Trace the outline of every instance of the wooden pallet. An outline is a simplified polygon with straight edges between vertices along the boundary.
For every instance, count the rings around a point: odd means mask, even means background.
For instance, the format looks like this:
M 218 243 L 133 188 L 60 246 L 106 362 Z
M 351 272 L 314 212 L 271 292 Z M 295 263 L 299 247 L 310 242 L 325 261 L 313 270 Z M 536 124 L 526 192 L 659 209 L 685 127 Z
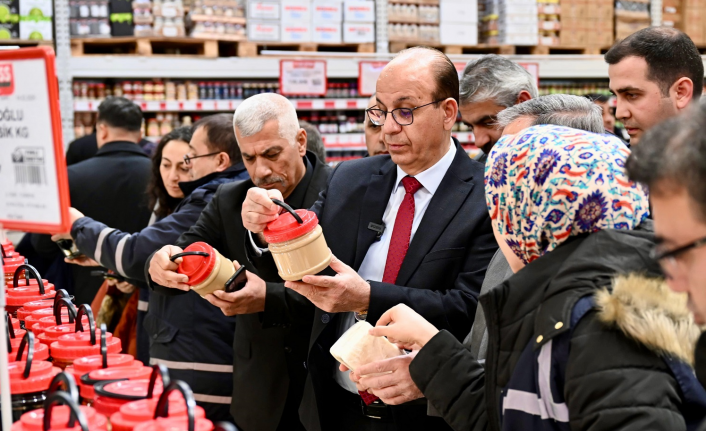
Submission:
M 48 46 L 53 47 L 55 43 L 51 40 L 32 40 L 2 39 L 0 42 L 0 46 L 14 46 L 25 47 Z
M 599 46 L 575 46 L 577 47 L 569 46 L 534 46 L 529 48 L 529 53 L 535 55 L 543 55 L 566 54 L 595 55 L 600 55 L 609 48 L 603 48 Z
M 515 46 L 503 45 L 488 45 L 482 44 L 473 46 L 433 45 L 421 43 L 415 44 L 411 44 L 407 42 L 390 42 L 390 53 L 396 53 L 408 48 L 416 46 L 427 46 L 436 48 L 448 55 L 475 54 L 487 54 L 512 55 L 516 54 Z

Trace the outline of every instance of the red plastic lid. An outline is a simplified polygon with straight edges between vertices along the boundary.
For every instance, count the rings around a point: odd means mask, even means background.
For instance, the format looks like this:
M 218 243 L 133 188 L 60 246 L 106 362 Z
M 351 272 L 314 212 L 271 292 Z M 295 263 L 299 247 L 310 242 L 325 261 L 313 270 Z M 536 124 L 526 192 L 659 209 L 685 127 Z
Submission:
M 33 278 L 29 279 L 29 285 L 27 285 L 27 280 L 23 278 L 19 278 L 17 288 L 24 287 L 36 287 L 38 285 L 37 281 Z M 46 279 L 42 279 L 45 290 L 50 286 L 53 291 L 54 285 Z M 15 288 L 13 282 L 6 283 L 7 290 Z
M 13 327 L 13 331 L 15 336 L 15 338 L 10 338 L 10 339 L 13 343 L 15 340 L 19 340 L 18 343 L 21 342 L 22 338 L 25 335 L 26 331 L 26 330 Z
M 26 413 L 21 416 L 20 420 L 13 425 L 12 431 L 43 431 L 44 409 L 37 409 Z M 52 411 L 50 429 L 54 431 L 61 430 L 66 430 L 69 420 L 70 411 L 68 406 L 60 405 L 62 406 L 54 406 Z M 104 415 L 97 413 L 94 408 L 85 406 L 78 406 L 86 418 L 89 430 L 103 430 L 107 428 L 107 419 Z M 80 430 L 78 423 L 72 430 Z
M 135 427 L 133 431 L 186 431 L 188 428 L 188 418 L 182 415 L 181 417 L 159 418 L 143 423 Z M 207 419 L 195 419 L 195 431 L 211 431 L 214 427 L 213 423 Z
M 48 299 L 46 300 L 42 300 L 34 301 L 27 303 L 23 305 L 24 310 L 28 312 L 32 312 L 37 311 L 41 309 L 47 309 L 47 308 L 51 310 L 53 306 L 53 299 Z
M 45 361 L 49 359 L 49 347 L 35 339 L 33 361 Z M 9 362 L 16 362 L 17 351 L 18 350 L 22 340 L 20 337 L 15 339 L 11 339 L 11 345 L 13 349 L 13 352 L 8 354 Z M 27 356 L 28 349 L 25 349 L 22 356 L 22 361 L 26 360 Z
M 21 394 L 39 392 L 47 390 L 54 376 L 61 371 L 58 367 L 53 367 L 50 362 L 33 360 L 31 366 L 29 377 L 26 380 L 23 375 L 26 364 L 26 361 L 12 362 L 8 364 L 10 383 L 10 392 L 13 394 Z
M 128 380 L 149 379 L 152 373 L 152 368 L 143 366 L 141 367 L 119 367 L 95 370 L 88 373 L 88 379 L 93 380 Z
M 145 398 L 148 392 L 149 380 L 126 380 L 104 384 L 102 391 L 97 392 L 94 402 L 94 406 L 99 412 L 109 416 L 119 411 L 121 406 L 130 402 Z M 154 399 L 158 399 L 164 389 L 159 378 L 155 383 L 153 394 Z
M 177 270 L 178 273 L 187 275 L 189 279 L 187 283 L 191 286 L 197 285 L 204 281 L 211 273 L 215 266 L 217 258 L 216 251 L 213 247 L 203 242 L 197 242 L 188 246 L 184 251 L 186 252 L 199 251 L 208 253 L 209 257 L 199 256 L 183 256 L 180 264 Z
M 20 320 L 12 317 L 10 317 L 10 322 L 13 328 L 16 329 L 20 329 Z
M 96 329 L 96 345 L 91 345 L 89 332 L 80 332 L 63 335 L 56 341 L 50 345 L 50 350 L 51 356 L 55 359 L 63 361 L 71 361 L 81 357 L 96 355 L 100 354 L 100 329 Z M 121 353 L 121 342 L 119 338 L 113 337 L 111 333 L 106 333 L 106 344 L 108 353 Z
M 88 356 L 76 359 L 72 366 L 73 371 L 80 376 L 95 370 L 98 370 L 102 368 L 102 355 L 94 355 L 92 356 Z M 142 362 L 136 361 L 132 355 L 126 354 L 109 354 L 107 357 L 108 368 L 123 367 L 128 367 L 143 366 Z
M 142 423 L 153 419 L 156 406 L 158 402 L 157 398 L 134 401 L 130 402 L 121 406 L 119 411 L 110 416 L 113 431 L 132 431 L 134 427 Z M 169 417 L 187 417 L 187 409 L 181 393 L 175 392 L 169 395 L 169 404 L 168 409 Z M 205 418 L 205 412 L 202 407 L 196 406 L 194 413 L 195 419 L 200 419 Z
M 304 209 L 294 210 L 302 218 L 303 222 L 301 225 L 290 213 L 283 213 L 275 220 L 268 224 L 263 233 L 268 243 L 280 243 L 298 238 L 314 230 L 318 224 L 318 219 L 315 213 Z
M 26 303 L 46 299 L 54 298 L 55 294 L 54 285 L 50 283 L 49 287 L 45 287 L 45 293 L 43 296 L 39 291 L 36 284 L 34 286 L 13 288 L 14 289 L 7 289 L 7 305 L 10 306 L 21 307 Z
M 20 265 L 24 264 L 24 257 L 20 255 L 12 258 L 4 259 L 3 264 L 3 270 L 6 275 L 14 276 L 15 271 Z

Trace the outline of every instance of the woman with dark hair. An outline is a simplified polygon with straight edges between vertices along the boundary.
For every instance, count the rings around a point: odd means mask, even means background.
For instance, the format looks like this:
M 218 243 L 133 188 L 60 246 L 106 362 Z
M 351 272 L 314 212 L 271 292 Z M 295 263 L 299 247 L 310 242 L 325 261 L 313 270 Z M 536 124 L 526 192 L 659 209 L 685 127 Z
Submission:
M 706 414 L 706 393 L 693 374 L 693 347 L 700 332 L 688 311 L 686 297 L 669 291 L 658 264 L 650 257 L 655 243 L 646 189 L 628 180 L 624 167 L 629 151 L 616 137 L 594 134 L 564 127 L 540 125 L 503 138 L 493 148 L 486 163 L 485 182 L 486 199 L 495 236 L 515 275 L 479 297 L 489 330 L 486 363 L 479 362 L 470 351 L 449 332 L 440 331 L 402 303 L 384 313 L 370 332 L 417 352 L 408 369 L 414 382 L 430 403 L 455 430 L 531 430 L 535 431 L 602 430 L 692 430 Z M 362 391 L 379 376 L 351 375 Z M 371 391 L 387 402 L 385 389 Z
M 150 201 L 149 207 L 155 210 L 150 224 L 167 216 L 173 212 L 184 197 L 184 193 L 179 187 L 178 183 L 190 181 L 189 170 L 184 161 L 184 157 L 189 151 L 189 144 L 193 131 L 191 126 L 177 128 L 163 136 L 156 149 L 152 162 L 152 178 L 148 187 L 148 194 Z

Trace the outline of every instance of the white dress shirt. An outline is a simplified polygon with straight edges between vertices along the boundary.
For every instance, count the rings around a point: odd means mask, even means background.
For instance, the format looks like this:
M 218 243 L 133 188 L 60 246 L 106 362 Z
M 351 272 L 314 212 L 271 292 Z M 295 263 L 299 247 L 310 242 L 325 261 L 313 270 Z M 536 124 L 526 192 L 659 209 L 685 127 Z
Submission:
M 406 193 L 405 189 L 401 183 L 402 179 L 408 175 L 397 165 L 397 178 L 383 216 L 384 231 L 381 239 L 370 246 L 360 267 L 358 273 L 363 279 L 373 281 L 382 281 L 386 264 L 388 251 L 398 211 Z M 457 150 L 453 140 L 451 140 L 450 147 L 446 154 L 433 166 L 415 176 L 422 186 L 414 195 L 415 211 L 410 239 L 411 243 L 431 200 L 453 161 Z M 349 372 L 340 372 L 337 363 L 334 377 L 340 386 L 354 393 L 358 392 L 354 383 L 348 377 Z M 339 337 L 355 323 L 354 313 L 342 313 L 337 333 Z

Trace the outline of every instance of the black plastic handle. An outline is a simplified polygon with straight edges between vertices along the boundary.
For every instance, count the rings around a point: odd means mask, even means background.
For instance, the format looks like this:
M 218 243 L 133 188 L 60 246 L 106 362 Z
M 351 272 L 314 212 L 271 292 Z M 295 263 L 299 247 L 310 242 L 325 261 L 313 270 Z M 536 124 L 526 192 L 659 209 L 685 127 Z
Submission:
M 89 431 L 88 423 L 84 414 L 79 408 L 78 403 L 71 399 L 70 395 L 62 391 L 58 391 L 48 396 L 44 403 L 43 431 L 49 431 L 51 427 L 51 418 L 53 406 L 60 403 L 68 406 L 70 411 L 70 418 L 73 418 L 78 421 L 82 431 Z M 69 423 L 68 428 L 72 428 L 75 425 L 72 425 L 73 420 L 69 418 Z
M 96 334 L 95 336 L 96 329 L 94 317 L 91 309 L 90 305 L 86 304 L 81 304 L 78 309 L 75 322 L 75 332 L 85 332 L 82 323 L 82 318 L 85 314 L 88 318 L 89 323 L 90 339 L 91 345 L 96 345 Z
M 11 319 L 10 315 L 8 311 L 6 314 L 6 319 L 8 331 L 10 338 L 15 339 L 16 337 L 16 333 L 15 335 L 14 329 L 11 322 L 12 318 Z M 11 349 L 10 352 L 11 354 Z
M 158 401 L 155 411 L 154 419 L 161 417 L 168 417 L 169 394 L 177 389 L 183 396 L 186 403 L 188 422 L 188 431 L 195 431 L 195 409 L 196 403 L 191 390 L 187 384 L 182 381 L 177 380 L 170 383 L 168 387 L 163 392 Z
M 8 334 L 7 340 L 6 341 L 7 345 L 8 353 L 12 353 L 13 351 L 12 349 L 11 338 L 15 338 L 14 335 L 11 337 L 9 336 L 11 330 L 13 335 L 14 333 L 14 328 L 11 327 L 10 322 L 8 322 L 6 331 Z
M 107 328 L 105 323 L 101 323 L 100 330 L 101 333 L 100 338 L 100 348 L 102 360 L 102 368 L 104 369 L 108 368 L 107 351 L 106 336 Z
M 79 391 L 74 377 L 69 373 L 64 372 L 60 372 L 53 378 L 49 386 L 48 393 L 49 394 L 53 393 L 61 389 L 63 383 L 64 387 L 64 392 L 67 392 L 71 398 L 74 402 L 79 403 Z M 68 427 L 72 427 L 75 425 L 71 422 Z
M 165 388 L 169 385 L 171 380 L 169 374 L 168 370 L 165 365 L 160 364 L 156 364 L 152 366 L 153 370 L 151 374 L 149 384 L 148 386 L 147 399 L 153 398 L 154 387 L 156 383 L 156 379 L 159 374 L 162 380 L 163 388 Z
M 3 244 L 0 244 L 0 252 L 2 256 L 3 259 L 7 259 L 8 257 L 5 251 Z
M 62 306 L 66 306 L 68 314 L 70 324 L 73 323 L 77 313 L 75 306 L 66 298 L 55 299 L 53 309 L 56 325 L 62 325 L 61 314 L 60 310 Z
M 201 251 L 188 251 L 186 252 L 178 253 L 170 257 L 170 261 L 174 262 L 177 258 L 185 256 L 198 256 L 209 257 L 210 255 L 209 253 Z
M 24 336 L 19 346 L 16 361 L 20 362 L 24 352 L 25 345 L 27 348 L 27 356 L 25 368 L 23 374 L 24 379 L 27 379 L 29 377 L 34 353 L 34 346 L 35 340 L 34 335 L 32 331 L 27 331 Z
M 272 199 L 272 202 L 282 207 L 283 208 L 292 215 L 299 224 L 303 224 L 303 221 L 293 208 L 284 202 L 276 199 Z
M 14 274 L 13 283 L 13 288 L 17 288 L 20 276 L 21 271 L 25 269 L 26 286 L 29 286 L 29 274 L 37 281 L 39 290 L 41 295 L 45 295 L 44 283 L 38 271 L 32 266 L 26 263 L 19 266 L 16 270 Z

